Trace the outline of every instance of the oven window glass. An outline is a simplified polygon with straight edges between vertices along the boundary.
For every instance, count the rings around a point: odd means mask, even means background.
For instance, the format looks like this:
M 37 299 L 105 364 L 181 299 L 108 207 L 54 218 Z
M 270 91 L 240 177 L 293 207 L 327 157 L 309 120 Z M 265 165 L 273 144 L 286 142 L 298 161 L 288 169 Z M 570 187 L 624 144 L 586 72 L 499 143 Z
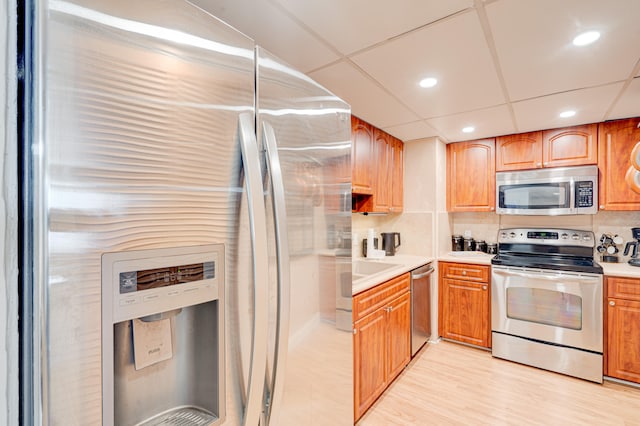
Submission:
M 507 316 L 508 318 L 561 327 L 576 330 L 582 330 L 582 298 L 575 295 L 547 289 L 513 287 L 515 288 L 507 288 Z
M 559 182 L 557 183 L 523 184 L 509 185 L 501 185 L 499 188 L 499 207 L 503 208 L 524 209 L 570 208 L 570 182 Z

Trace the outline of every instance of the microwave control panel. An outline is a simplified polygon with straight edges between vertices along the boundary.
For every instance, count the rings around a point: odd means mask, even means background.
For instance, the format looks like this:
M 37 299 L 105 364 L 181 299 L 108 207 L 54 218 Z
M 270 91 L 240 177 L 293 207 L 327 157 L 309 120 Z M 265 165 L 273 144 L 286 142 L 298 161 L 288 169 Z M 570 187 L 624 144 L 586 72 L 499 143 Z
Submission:
M 576 200 L 575 201 L 575 206 L 579 208 L 582 207 L 592 207 L 594 204 L 594 185 L 593 181 L 578 181 L 575 185 L 576 192 L 575 193 Z

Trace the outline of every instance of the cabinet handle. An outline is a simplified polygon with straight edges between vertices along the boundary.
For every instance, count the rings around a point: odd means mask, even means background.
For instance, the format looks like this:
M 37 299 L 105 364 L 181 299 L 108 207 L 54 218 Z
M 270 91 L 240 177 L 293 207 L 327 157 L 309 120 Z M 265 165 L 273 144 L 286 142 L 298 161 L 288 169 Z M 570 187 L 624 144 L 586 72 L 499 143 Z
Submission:
M 482 290 L 487 290 L 487 286 L 485 285 L 483 285 L 482 288 Z
M 609 305 L 611 306 L 615 306 L 615 301 L 611 300 L 613 301 L 609 301 Z

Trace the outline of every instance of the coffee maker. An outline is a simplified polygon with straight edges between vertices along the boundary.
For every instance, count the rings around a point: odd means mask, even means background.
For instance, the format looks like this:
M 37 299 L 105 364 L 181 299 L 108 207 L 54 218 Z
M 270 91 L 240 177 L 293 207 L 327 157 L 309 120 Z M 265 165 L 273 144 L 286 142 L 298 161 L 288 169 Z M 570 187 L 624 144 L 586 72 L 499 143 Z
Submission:
M 631 257 L 628 262 L 632 266 L 640 266 L 640 260 L 638 257 L 638 247 L 640 244 L 640 227 L 636 228 L 632 228 L 632 235 L 635 241 L 627 242 L 625 246 L 624 255 L 628 255 L 631 250 Z

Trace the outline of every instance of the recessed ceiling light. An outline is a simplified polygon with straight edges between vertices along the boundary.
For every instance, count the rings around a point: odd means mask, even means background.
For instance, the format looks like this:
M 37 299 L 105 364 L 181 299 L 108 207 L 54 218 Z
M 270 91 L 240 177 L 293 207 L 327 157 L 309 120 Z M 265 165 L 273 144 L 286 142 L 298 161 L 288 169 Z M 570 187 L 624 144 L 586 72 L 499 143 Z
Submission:
M 466 133 L 470 133 L 474 131 L 476 129 L 472 126 L 467 126 L 462 129 L 462 132 Z
M 431 78 L 426 78 L 420 81 L 419 84 L 421 87 L 426 88 L 434 87 L 437 83 L 439 81 L 435 78 L 433 78 L 429 77 Z
M 573 44 L 577 46 L 584 46 L 590 44 L 594 42 L 600 38 L 600 33 L 597 31 L 590 31 L 577 35 L 573 40 Z
M 568 110 L 561 112 L 559 115 L 560 117 L 565 118 L 571 117 L 575 115 L 576 115 L 576 111 L 572 110 Z

